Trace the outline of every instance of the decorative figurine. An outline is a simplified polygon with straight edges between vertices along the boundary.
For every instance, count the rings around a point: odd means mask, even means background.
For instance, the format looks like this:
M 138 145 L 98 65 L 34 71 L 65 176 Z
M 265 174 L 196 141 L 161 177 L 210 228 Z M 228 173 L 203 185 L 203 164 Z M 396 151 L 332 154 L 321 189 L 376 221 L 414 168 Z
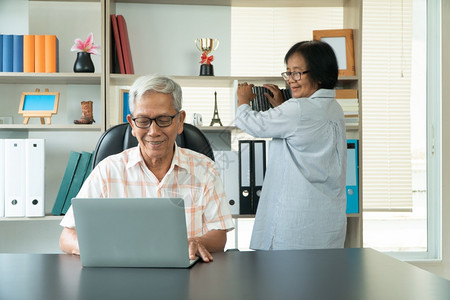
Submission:
M 82 117 L 78 120 L 74 120 L 74 124 L 91 124 L 95 122 L 94 118 L 93 117 L 93 102 L 91 101 L 82 101 L 81 104 Z
M 215 104 L 213 117 L 211 121 L 210 126 L 212 126 L 217 123 L 221 126 L 223 126 L 220 119 L 218 111 L 217 102 L 217 93 L 216 91 L 214 92 L 215 98 Z

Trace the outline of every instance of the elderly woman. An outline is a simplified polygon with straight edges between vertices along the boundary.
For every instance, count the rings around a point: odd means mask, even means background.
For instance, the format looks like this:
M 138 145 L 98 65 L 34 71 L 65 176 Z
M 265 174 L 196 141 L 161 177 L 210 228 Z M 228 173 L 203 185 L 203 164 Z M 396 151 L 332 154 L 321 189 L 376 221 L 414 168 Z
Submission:
M 252 235 L 250 247 L 256 250 L 271 250 L 329 248 L 343 248 L 346 231 L 346 195 L 345 191 L 346 169 L 346 132 L 343 112 L 335 97 L 335 88 L 338 77 L 338 69 L 337 60 L 332 48 L 328 44 L 318 41 L 303 41 L 292 46 L 285 56 L 286 72 L 281 73 L 292 93 L 292 98 L 285 102 L 278 86 L 271 84 L 263 85 L 273 93 L 273 97 L 266 94 L 274 108 L 264 112 L 252 111 L 248 103 L 257 95 L 252 93 L 253 84 L 241 83 L 237 89 L 238 103 L 236 126 L 255 137 L 272 138 L 269 147 L 269 159 Z

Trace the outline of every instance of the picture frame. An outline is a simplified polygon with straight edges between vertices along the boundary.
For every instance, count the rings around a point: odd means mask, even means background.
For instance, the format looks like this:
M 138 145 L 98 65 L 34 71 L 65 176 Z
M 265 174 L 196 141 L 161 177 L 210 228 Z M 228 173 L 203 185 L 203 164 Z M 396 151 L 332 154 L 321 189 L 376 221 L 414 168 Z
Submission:
M 120 89 L 119 94 L 120 92 L 119 107 L 119 123 L 126 123 L 127 121 L 127 115 L 130 114 L 129 105 L 128 98 L 129 100 L 129 90 L 127 89 Z
M 50 125 L 52 115 L 57 113 L 58 109 L 60 92 L 51 92 L 47 89 L 42 93 L 38 88 L 33 92 L 23 92 L 21 96 L 18 113 L 23 115 L 24 119 L 23 124 L 28 124 L 30 117 L 39 117 L 41 124 L 45 124 Z
M 355 68 L 354 47 L 354 42 L 353 29 L 333 29 L 331 30 L 313 30 L 313 39 L 325 42 L 329 44 L 333 49 L 336 55 L 338 62 L 339 76 L 355 76 L 356 74 Z

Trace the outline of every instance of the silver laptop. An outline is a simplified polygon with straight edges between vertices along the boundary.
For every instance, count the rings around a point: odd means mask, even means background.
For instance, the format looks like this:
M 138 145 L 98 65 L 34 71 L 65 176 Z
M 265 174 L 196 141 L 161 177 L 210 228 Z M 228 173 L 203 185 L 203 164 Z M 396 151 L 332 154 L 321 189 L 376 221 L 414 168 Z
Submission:
M 73 198 L 72 202 L 82 265 L 86 267 L 147 267 L 170 268 L 189 268 L 197 260 L 189 260 L 186 223 L 185 218 L 184 200 L 180 198 Z

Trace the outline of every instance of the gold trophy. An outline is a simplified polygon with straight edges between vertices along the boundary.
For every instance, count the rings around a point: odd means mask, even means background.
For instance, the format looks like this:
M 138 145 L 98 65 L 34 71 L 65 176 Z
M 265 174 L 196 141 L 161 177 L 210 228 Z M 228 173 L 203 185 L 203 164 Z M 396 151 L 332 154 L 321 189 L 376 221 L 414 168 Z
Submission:
M 199 50 L 202 52 L 201 61 L 200 76 L 214 76 L 214 73 L 213 66 L 211 63 L 214 59 L 213 55 L 209 56 L 208 56 L 212 51 L 216 50 L 219 45 L 219 40 L 210 38 L 199 38 L 194 41 L 197 48 Z

